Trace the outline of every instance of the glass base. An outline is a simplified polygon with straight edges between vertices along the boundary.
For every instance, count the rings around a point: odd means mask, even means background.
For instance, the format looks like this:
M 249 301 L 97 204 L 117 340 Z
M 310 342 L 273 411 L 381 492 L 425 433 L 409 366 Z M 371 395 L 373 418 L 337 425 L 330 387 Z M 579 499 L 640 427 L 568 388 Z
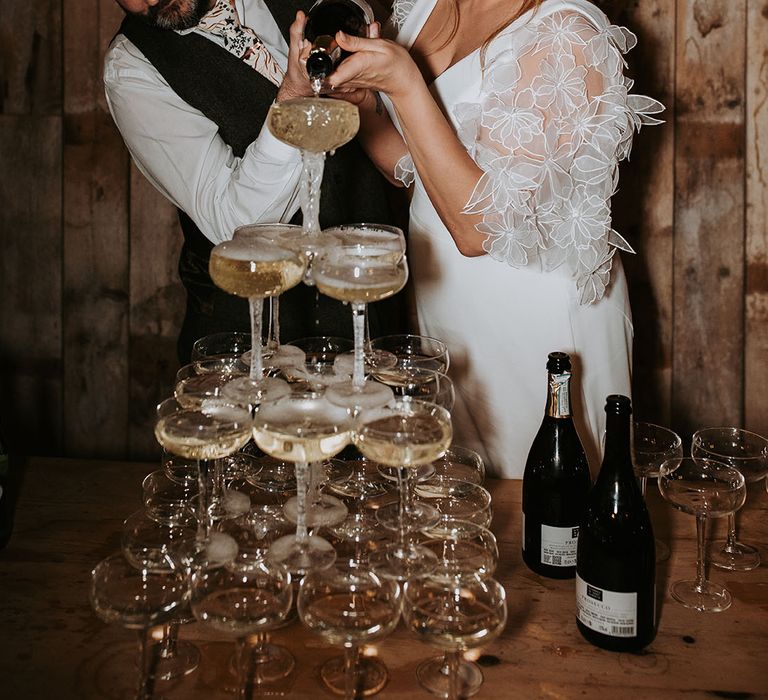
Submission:
M 191 673 L 196 670 L 200 662 L 200 652 L 198 648 L 190 642 L 183 640 L 178 640 L 174 646 L 173 652 L 169 654 L 164 654 L 162 650 L 159 655 L 155 673 L 155 679 L 166 681 L 182 677 Z
M 404 581 L 414 577 L 428 574 L 436 568 L 438 563 L 437 555 L 426 547 L 410 544 L 403 548 L 398 544 L 393 544 L 372 554 L 369 559 L 370 567 L 375 573 L 384 578 Z
M 385 385 L 371 380 L 366 380 L 362 386 L 358 387 L 350 383 L 338 384 L 327 388 L 325 396 L 328 400 L 338 406 L 352 410 L 361 410 L 379 408 L 391 402 L 394 396 L 392 390 Z
M 333 565 L 336 559 L 336 553 L 331 544 L 324 539 L 314 535 L 300 541 L 296 535 L 289 535 L 276 540 L 270 547 L 266 558 L 273 563 L 282 565 L 293 574 L 303 575 L 312 570 L 320 570 L 328 568 Z
M 406 510 L 404 523 L 407 533 L 433 527 L 440 521 L 440 512 L 431 506 L 421 503 L 413 503 L 411 507 Z M 376 511 L 376 519 L 381 525 L 389 530 L 400 530 L 400 509 L 398 501 L 381 506 Z
M 345 520 L 348 510 L 344 503 L 337 498 L 323 494 L 306 507 L 306 523 L 307 527 L 331 526 L 340 523 Z M 295 524 L 297 520 L 297 506 L 298 500 L 295 496 L 287 500 L 283 509 L 286 519 Z
M 252 652 L 253 674 L 253 681 L 255 686 L 266 683 L 273 683 L 289 676 L 295 668 L 296 660 L 292 653 L 283 646 L 267 643 L 260 647 L 253 646 L 248 648 Z M 237 653 L 232 653 L 228 666 L 229 672 L 237 678 Z
M 223 396 L 236 403 L 256 407 L 262 403 L 276 401 L 290 394 L 291 390 L 289 385 L 281 379 L 268 377 L 257 380 L 252 380 L 248 377 L 239 377 L 227 383 L 222 390 Z
M 215 522 L 223 520 L 238 518 L 248 512 L 251 506 L 250 498 L 245 494 L 235 490 L 229 489 L 225 489 L 222 498 L 213 500 L 208 509 L 209 517 Z
M 191 542 L 188 547 L 179 552 L 179 556 L 185 567 L 193 570 L 218 568 L 234 561 L 237 556 L 239 548 L 235 539 L 229 535 L 219 532 L 211 532 L 207 540 Z
M 306 362 L 306 355 L 304 351 L 297 347 L 287 344 L 273 350 L 265 350 L 263 354 L 263 359 L 265 371 L 280 370 L 287 368 L 296 367 L 303 368 Z
M 387 682 L 389 676 L 386 666 L 376 658 L 359 655 L 358 659 L 357 668 L 358 673 L 355 685 L 355 697 L 366 697 L 374 695 L 383 689 Z M 320 667 L 320 676 L 325 687 L 335 694 L 346 695 L 345 662 L 343 655 L 329 659 Z
M 701 587 L 697 587 L 696 580 L 676 581 L 669 590 L 673 598 L 686 607 L 703 612 L 720 612 L 729 608 L 732 601 L 731 595 L 726 588 L 710 581 L 704 581 Z
M 449 670 L 445 658 L 441 656 L 427 660 L 417 667 L 416 676 L 421 686 L 437 697 L 444 698 L 449 698 Z M 483 682 L 483 675 L 478 665 L 473 662 L 461 660 L 458 667 L 459 691 L 459 697 L 464 698 L 474 695 L 480 690 Z
M 383 350 L 373 350 L 369 349 L 364 352 L 364 369 L 366 374 L 378 371 L 395 368 L 398 361 L 397 356 L 390 352 Z M 338 354 L 334 360 L 334 368 L 337 372 L 352 375 L 354 368 L 354 352 Z
M 759 551 L 755 547 L 745 544 L 736 541 L 732 547 L 727 544 L 715 544 L 711 549 L 709 553 L 709 559 L 712 565 L 720 569 L 735 571 L 749 571 L 759 567 L 760 563 Z

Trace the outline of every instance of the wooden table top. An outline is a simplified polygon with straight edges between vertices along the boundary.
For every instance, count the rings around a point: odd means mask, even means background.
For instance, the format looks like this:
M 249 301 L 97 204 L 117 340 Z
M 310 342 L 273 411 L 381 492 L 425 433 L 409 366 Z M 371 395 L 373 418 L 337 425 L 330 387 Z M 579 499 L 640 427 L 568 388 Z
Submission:
M 520 481 L 488 480 L 495 512 L 493 528 L 500 542 L 500 564 L 497 575 L 508 592 L 509 620 L 504 635 L 483 650 L 485 684 L 477 697 L 482 698 L 712 698 L 768 698 L 768 495 L 762 483 L 752 486 L 738 522 L 743 539 L 758 546 L 766 563 L 752 572 L 734 573 L 711 569 L 711 578 L 726 585 L 733 595 L 733 607 L 719 614 L 702 614 L 684 608 L 671 599 L 666 589 L 673 580 L 693 577 L 695 569 L 695 520 L 668 507 L 651 484 L 649 499 L 657 536 L 671 544 L 672 554 L 657 570 L 660 612 L 658 638 L 642 654 L 617 654 L 595 648 L 582 639 L 575 625 L 573 581 L 555 581 L 538 577 L 522 564 L 520 553 Z M 135 633 L 99 621 L 88 603 L 88 582 L 92 565 L 119 548 L 121 521 L 141 505 L 141 478 L 155 466 L 147 464 L 31 458 L 27 464 L 12 540 L 0 557 L 0 697 L 12 699 L 41 698 L 73 699 L 114 698 L 134 684 Z M 202 652 L 201 668 L 180 681 L 158 684 L 157 693 L 168 700 L 228 699 L 226 662 L 233 647 L 192 624 L 183 626 L 181 636 L 196 641 Z M 335 697 L 321 688 L 316 673 L 321 662 L 339 653 L 296 623 L 273 633 L 274 640 L 290 648 L 298 660 L 294 673 L 271 694 L 288 698 Z M 390 681 L 378 697 L 384 699 L 432 698 L 415 680 L 416 665 L 437 652 L 409 635 L 402 627 L 376 647 L 390 671 Z M 718 522 L 715 530 L 722 535 L 725 523 Z

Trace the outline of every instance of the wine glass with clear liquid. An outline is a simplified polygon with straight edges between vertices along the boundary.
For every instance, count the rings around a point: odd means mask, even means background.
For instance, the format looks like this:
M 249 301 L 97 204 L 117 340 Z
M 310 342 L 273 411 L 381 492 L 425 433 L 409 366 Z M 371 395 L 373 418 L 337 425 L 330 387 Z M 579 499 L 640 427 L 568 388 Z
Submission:
M 682 438 L 673 431 L 667 428 L 646 422 L 634 422 L 633 427 L 632 449 L 634 470 L 639 479 L 642 496 L 646 498 L 647 478 L 657 478 L 661 464 L 670 459 L 683 456 Z M 670 550 L 666 543 L 655 539 L 656 562 L 663 561 L 669 558 Z
M 388 298 L 402 289 L 407 281 L 408 269 L 405 257 L 394 263 L 389 252 L 377 246 L 356 245 L 352 246 L 336 246 L 323 249 L 313 263 L 312 274 L 318 289 L 331 298 L 350 303 L 352 307 L 354 339 L 354 366 L 351 382 L 333 385 L 326 390 L 329 400 L 351 409 L 366 409 L 384 405 L 392 399 L 392 390 L 376 381 L 366 381 L 364 347 L 364 314 L 367 303 Z
M 302 172 L 300 186 L 300 199 L 303 216 L 303 228 L 309 236 L 319 237 L 321 231 L 319 223 L 320 189 L 324 167 L 325 153 L 334 151 L 348 142 L 357 134 L 360 122 L 357 107 L 346 101 L 316 97 L 299 97 L 276 103 L 271 106 L 267 120 L 268 128 L 276 138 L 299 149 L 302 156 Z
M 443 650 L 448 658 L 448 681 L 444 696 L 450 700 L 458 700 L 477 691 L 476 678 L 472 678 L 472 685 L 465 685 L 465 678 L 460 674 L 462 652 L 484 645 L 501 634 L 507 622 L 507 607 L 505 590 L 499 582 L 489 577 L 469 577 L 458 579 L 449 579 L 439 576 L 424 576 L 409 580 L 404 586 L 403 597 L 403 615 L 407 628 L 427 643 Z
M 467 521 L 456 520 L 447 526 L 425 531 L 426 539 L 421 540 L 420 544 L 432 550 L 438 558 L 438 565 L 431 575 L 459 584 L 464 579 L 470 580 L 492 576 L 498 563 L 498 547 L 496 539 L 492 532 L 486 528 Z M 418 665 L 416 674 L 421 686 L 438 697 L 447 697 L 449 692 L 450 656 L 446 651 L 443 656 L 431 658 Z M 460 658 L 458 671 L 463 697 L 468 697 L 478 692 L 483 682 L 483 673 L 474 661 Z
M 324 571 L 312 572 L 302 580 L 298 598 L 298 613 L 303 624 L 333 645 L 344 647 L 344 656 L 331 658 L 321 666 L 320 676 L 326 686 L 349 700 L 374 694 L 383 688 L 389 677 L 384 663 L 375 658 L 361 656 L 358 651 L 361 644 L 378 641 L 393 632 L 400 618 L 401 606 L 401 592 L 397 582 L 380 578 L 375 573 L 354 567 L 342 569 L 333 568 Z
M 216 285 L 228 293 L 248 299 L 250 309 L 252 338 L 249 376 L 233 379 L 224 389 L 225 395 L 230 399 L 256 407 L 263 401 L 275 400 L 290 393 L 286 383 L 279 379 L 263 377 L 261 330 L 263 299 L 277 295 L 301 282 L 306 268 L 306 259 L 301 255 L 268 242 L 261 242 L 240 238 L 219 244 L 212 249 L 208 272 Z
M 366 458 L 385 465 L 412 469 L 437 459 L 448 449 L 452 438 L 452 426 L 449 412 L 445 408 L 419 400 L 398 399 L 388 406 L 367 412 L 355 436 L 355 445 Z M 370 560 L 373 570 L 383 576 L 401 581 L 413 576 L 430 571 L 437 563 L 432 552 L 411 542 L 409 536 L 409 526 L 405 510 L 407 503 L 407 481 L 401 475 L 398 480 L 400 496 L 397 507 L 397 541 L 372 555 Z
M 738 470 L 716 461 L 704 458 L 674 458 L 663 463 L 659 471 L 658 483 L 662 496 L 677 509 L 696 517 L 698 553 L 696 579 L 675 582 L 670 589 L 673 598 L 686 607 L 705 612 L 720 612 L 731 606 L 731 596 L 726 588 L 705 578 L 705 532 L 707 519 L 727 516 L 738 510 L 745 502 L 746 490 L 744 477 Z
M 278 402 L 262 405 L 257 413 L 253 431 L 254 439 L 258 447 L 273 458 L 294 462 L 297 494 L 295 504 L 296 534 L 278 539 L 270 548 L 268 555 L 270 561 L 284 565 L 289 571 L 302 575 L 315 568 L 326 568 L 334 563 L 336 554 L 330 543 L 317 535 L 309 535 L 307 527 L 307 486 L 310 464 L 320 462 L 336 455 L 350 442 L 353 423 L 347 411 L 331 403 L 322 394 L 298 391 Z M 347 510 L 339 500 L 338 505 Z
M 390 353 L 395 356 L 397 366 L 404 368 L 421 368 L 428 369 L 446 374 L 450 365 L 450 355 L 446 344 L 441 340 L 428 336 L 411 334 L 392 335 L 375 338 L 371 342 L 372 349 Z
M 284 647 L 269 643 L 268 632 L 282 624 L 290 611 L 293 594 L 290 574 L 281 567 L 262 561 L 248 567 L 230 566 L 198 570 L 193 573 L 191 581 L 191 609 L 199 623 L 210 630 L 234 637 L 236 644 L 239 682 L 237 696 L 238 700 L 250 700 L 262 684 L 276 681 L 289 675 L 295 666 L 295 660 L 290 652 Z M 255 647 L 251 647 L 248 640 L 249 635 L 256 635 Z
M 745 430 L 731 427 L 718 427 L 698 430 L 692 437 L 691 453 L 694 458 L 705 458 L 717 461 L 737 469 L 745 478 L 746 483 L 753 483 L 765 478 L 768 473 L 768 440 L 761 436 Z M 710 552 L 710 562 L 717 568 L 736 571 L 747 571 L 758 567 L 760 563 L 759 550 L 755 547 L 737 540 L 735 513 L 730 513 L 728 520 L 728 533 L 726 542 L 719 546 L 713 546 Z

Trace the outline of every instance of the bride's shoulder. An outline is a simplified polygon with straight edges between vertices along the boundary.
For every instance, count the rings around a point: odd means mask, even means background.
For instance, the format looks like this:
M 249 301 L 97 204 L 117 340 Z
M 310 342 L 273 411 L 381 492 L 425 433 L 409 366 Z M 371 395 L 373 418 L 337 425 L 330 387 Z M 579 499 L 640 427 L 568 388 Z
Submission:
M 623 55 L 636 45 L 636 36 L 626 28 L 613 25 L 605 14 L 589 0 L 545 0 L 508 24 L 488 45 L 486 55 L 486 67 L 497 61 L 515 59 L 532 54 L 572 51 L 577 47 L 597 56 L 604 56 L 609 49 Z

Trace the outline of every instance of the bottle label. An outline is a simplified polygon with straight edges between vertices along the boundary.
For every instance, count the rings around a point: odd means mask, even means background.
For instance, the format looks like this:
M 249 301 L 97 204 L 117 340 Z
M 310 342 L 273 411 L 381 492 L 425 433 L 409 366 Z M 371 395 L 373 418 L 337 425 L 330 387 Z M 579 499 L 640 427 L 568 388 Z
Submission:
M 571 417 L 570 398 L 569 393 L 571 374 L 569 371 L 561 374 L 549 374 L 549 385 L 550 401 L 547 412 L 550 417 L 558 418 Z
M 577 617 L 585 626 L 595 631 L 609 636 L 626 638 L 637 636 L 637 592 L 630 593 L 609 591 L 592 585 L 584 581 L 577 573 L 576 580 Z
M 541 524 L 541 543 L 540 560 L 542 564 L 560 567 L 571 567 L 576 565 L 576 556 L 579 527 L 555 527 Z

